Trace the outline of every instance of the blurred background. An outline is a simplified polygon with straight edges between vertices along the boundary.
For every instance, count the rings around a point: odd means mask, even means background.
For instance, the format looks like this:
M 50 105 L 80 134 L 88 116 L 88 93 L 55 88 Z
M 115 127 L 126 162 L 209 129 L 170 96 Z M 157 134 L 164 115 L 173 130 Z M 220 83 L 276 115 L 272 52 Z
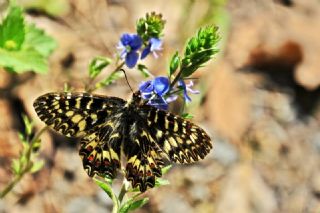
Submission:
M 57 40 L 58 47 L 50 58 L 48 74 L 25 73 L 18 76 L 10 74 L 0 68 L 0 190 L 13 178 L 10 168 L 12 159 L 17 157 L 22 146 L 17 133 L 23 129 L 21 113 L 25 113 L 35 120 L 37 130 L 45 126 L 37 117 L 32 106 L 34 99 L 47 92 L 62 91 L 65 83 L 80 91 L 84 91 L 84 82 L 88 81 L 88 65 L 91 59 L 98 55 L 113 57 L 120 35 L 125 32 L 134 32 L 136 20 L 152 10 L 162 14 L 165 21 L 164 49 L 159 60 L 148 59 L 147 64 L 153 74 L 165 75 L 170 57 L 177 50 L 182 51 L 187 38 L 193 36 L 199 27 L 206 25 L 218 25 L 222 39 L 219 45 L 220 51 L 210 63 L 195 74 L 197 87 L 202 95 L 192 96 L 194 100 L 187 110 L 195 116 L 193 120 L 205 129 L 213 139 L 213 150 L 204 160 L 192 165 L 175 165 L 165 177 L 170 181 L 171 185 L 147 191 L 151 202 L 136 212 L 204 212 L 320 212 L 320 74 L 319 62 L 320 48 L 320 0 L 175 0 L 171 1 L 149 0 L 21 0 L 17 2 L 25 7 L 28 21 L 36 24 Z M 0 201 L 0 212 L 110 212 L 112 203 L 107 196 L 87 175 L 82 168 L 82 163 L 78 155 L 77 141 L 68 139 L 48 130 L 42 137 L 40 156 L 46 163 L 43 169 L 33 175 L 26 175 L 10 194 Z M 131 94 L 126 82 L 122 80 L 96 93 L 127 99 Z M 130 83 L 136 89 L 143 78 L 138 71 L 126 70 Z M 2 12 L 6 1 L 0 1 Z M 119 189 L 120 180 L 113 186 Z

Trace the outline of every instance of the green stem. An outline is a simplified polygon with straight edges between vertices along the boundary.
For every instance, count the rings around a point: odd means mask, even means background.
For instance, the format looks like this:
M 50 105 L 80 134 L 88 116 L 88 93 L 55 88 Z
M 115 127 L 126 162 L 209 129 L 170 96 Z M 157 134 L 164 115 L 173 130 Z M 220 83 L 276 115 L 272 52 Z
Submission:
M 32 167 L 33 163 L 31 160 L 32 149 L 35 142 L 37 142 L 44 131 L 46 131 L 48 127 L 47 126 L 43 128 L 33 137 L 34 138 L 30 141 L 30 145 L 27 151 L 26 156 L 26 161 L 22 167 L 21 172 L 15 176 L 13 180 L 0 192 L 0 198 L 4 198 L 16 185 L 22 178 L 27 172 L 29 172 Z
M 126 188 L 125 183 L 123 183 L 118 197 L 119 202 L 122 203 L 124 197 L 127 192 Z
M 125 63 L 124 61 L 118 65 L 111 73 L 110 75 L 111 75 L 117 72 L 122 68 Z M 96 86 L 98 85 L 96 83 L 95 86 L 92 88 L 88 88 L 85 90 L 89 93 L 91 93 L 97 89 L 101 88 Z

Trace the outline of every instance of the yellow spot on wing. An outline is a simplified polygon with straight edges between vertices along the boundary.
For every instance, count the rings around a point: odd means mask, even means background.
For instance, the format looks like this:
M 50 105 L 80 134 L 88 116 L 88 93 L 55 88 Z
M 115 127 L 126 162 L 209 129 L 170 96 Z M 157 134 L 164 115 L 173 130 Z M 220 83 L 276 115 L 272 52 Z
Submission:
M 73 116 L 71 120 L 73 121 L 71 122 L 78 123 L 82 118 L 82 116 L 78 114 L 77 114 Z
M 66 114 L 66 116 L 70 117 L 74 115 L 74 111 L 68 111 Z
M 78 125 L 79 129 L 79 131 L 83 131 L 85 129 L 86 125 L 86 121 L 85 120 L 81 120 L 83 121 L 80 121 Z

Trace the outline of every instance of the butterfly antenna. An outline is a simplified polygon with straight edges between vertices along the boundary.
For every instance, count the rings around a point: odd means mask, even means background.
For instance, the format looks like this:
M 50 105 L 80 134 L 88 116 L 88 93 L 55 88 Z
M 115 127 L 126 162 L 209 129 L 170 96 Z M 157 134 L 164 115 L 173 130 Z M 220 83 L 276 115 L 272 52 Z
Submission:
M 133 93 L 134 93 L 133 89 L 131 88 L 133 87 L 131 87 L 126 74 L 125 70 L 121 68 L 119 71 L 122 71 L 124 73 L 125 77 L 126 80 L 129 87 L 132 92 Z

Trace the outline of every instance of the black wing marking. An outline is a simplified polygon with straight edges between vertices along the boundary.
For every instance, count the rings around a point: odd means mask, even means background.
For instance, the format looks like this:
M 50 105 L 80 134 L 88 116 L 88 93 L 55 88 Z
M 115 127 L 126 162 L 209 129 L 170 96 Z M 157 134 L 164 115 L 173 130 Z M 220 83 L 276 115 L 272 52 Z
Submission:
M 34 108 L 40 119 L 46 123 L 49 126 L 66 136 L 71 136 L 80 137 L 85 135 L 92 128 L 103 123 L 112 115 L 122 109 L 126 102 L 122 99 L 114 97 L 110 97 L 87 94 L 88 93 L 68 93 L 48 93 L 37 98 L 34 103 Z
M 127 180 L 131 181 L 133 188 L 139 187 L 140 191 L 143 192 L 149 188 L 153 188 L 155 184 L 155 177 L 162 177 L 161 169 L 164 165 L 161 154 L 161 151 L 148 131 L 144 125 L 138 125 L 138 122 L 135 122 L 131 127 L 130 133 L 128 138 L 124 142 L 124 153 L 127 157 L 126 174 Z
M 95 128 L 83 138 L 81 140 L 81 144 L 79 153 L 81 157 L 83 162 L 83 166 L 85 170 L 90 177 L 94 176 L 96 174 L 102 177 L 108 177 L 112 179 L 116 177 L 117 171 L 120 167 L 121 163 L 120 164 L 121 159 L 120 155 L 123 136 L 121 129 L 122 127 L 120 121 L 118 120 L 120 113 L 113 116 L 109 119 L 103 124 Z
M 140 110 L 140 116 L 146 119 L 146 122 L 153 137 L 158 145 L 169 157 L 172 161 L 182 163 L 191 163 L 199 160 L 199 158 L 203 159 L 210 151 L 212 147 L 211 139 L 204 130 L 191 122 L 180 117 L 165 111 L 157 109 L 147 105 L 143 105 Z

